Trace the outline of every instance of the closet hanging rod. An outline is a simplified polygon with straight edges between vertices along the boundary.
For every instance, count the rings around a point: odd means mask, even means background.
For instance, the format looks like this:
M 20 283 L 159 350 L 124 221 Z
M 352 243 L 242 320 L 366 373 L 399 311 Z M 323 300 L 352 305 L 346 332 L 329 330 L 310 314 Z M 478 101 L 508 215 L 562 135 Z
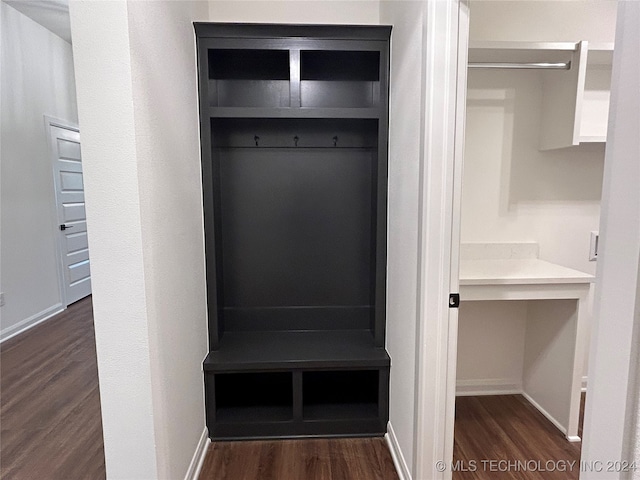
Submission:
M 571 62 L 551 63 L 494 63 L 476 62 L 468 63 L 468 68 L 506 69 L 542 69 L 565 70 L 569 70 L 571 67 Z

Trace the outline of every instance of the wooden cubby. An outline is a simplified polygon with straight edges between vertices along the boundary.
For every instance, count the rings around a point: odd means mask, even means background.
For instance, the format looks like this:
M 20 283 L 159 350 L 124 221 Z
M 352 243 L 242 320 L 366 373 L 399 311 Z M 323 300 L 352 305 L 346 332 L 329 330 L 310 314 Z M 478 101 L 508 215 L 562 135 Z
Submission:
M 380 435 L 386 432 L 390 359 L 385 349 L 387 144 L 389 47 L 390 27 L 261 25 L 195 23 L 198 48 L 204 214 L 210 353 L 204 361 L 207 423 L 211 438 L 226 439 L 309 436 Z
M 209 91 L 210 107 L 282 107 L 289 106 L 289 55 L 287 50 L 217 49 L 209 49 Z

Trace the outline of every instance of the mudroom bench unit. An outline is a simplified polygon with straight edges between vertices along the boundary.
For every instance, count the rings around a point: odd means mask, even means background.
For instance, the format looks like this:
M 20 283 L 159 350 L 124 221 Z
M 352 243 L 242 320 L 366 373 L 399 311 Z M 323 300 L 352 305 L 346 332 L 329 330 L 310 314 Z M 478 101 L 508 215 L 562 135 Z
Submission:
M 384 435 L 387 426 L 390 359 L 384 347 L 386 278 L 388 93 L 390 27 L 195 23 L 198 57 L 206 266 L 210 351 L 204 362 L 207 425 L 211 439 L 282 438 L 286 437 Z

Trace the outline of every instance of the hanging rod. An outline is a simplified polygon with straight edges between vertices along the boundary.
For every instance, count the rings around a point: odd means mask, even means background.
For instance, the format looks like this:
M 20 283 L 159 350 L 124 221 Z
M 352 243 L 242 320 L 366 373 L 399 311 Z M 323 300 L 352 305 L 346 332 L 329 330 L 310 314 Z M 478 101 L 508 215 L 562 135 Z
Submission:
M 468 68 L 477 68 L 500 69 L 542 69 L 565 70 L 569 70 L 571 67 L 571 62 L 553 63 L 479 63 L 468 63 Z

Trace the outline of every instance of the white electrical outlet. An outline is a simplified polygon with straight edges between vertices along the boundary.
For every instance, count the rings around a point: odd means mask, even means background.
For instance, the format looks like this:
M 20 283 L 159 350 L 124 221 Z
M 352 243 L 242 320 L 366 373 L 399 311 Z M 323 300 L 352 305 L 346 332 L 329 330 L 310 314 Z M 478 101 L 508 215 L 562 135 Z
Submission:
M 0 307 L 5 305 L 5 299 L 4 292 L 0 292 Z
M 599 232 L 595 231 L 591 231 L 590 238 L 590 240 L 589 261 L 596 261 L 598 256 L 599 238 Z

